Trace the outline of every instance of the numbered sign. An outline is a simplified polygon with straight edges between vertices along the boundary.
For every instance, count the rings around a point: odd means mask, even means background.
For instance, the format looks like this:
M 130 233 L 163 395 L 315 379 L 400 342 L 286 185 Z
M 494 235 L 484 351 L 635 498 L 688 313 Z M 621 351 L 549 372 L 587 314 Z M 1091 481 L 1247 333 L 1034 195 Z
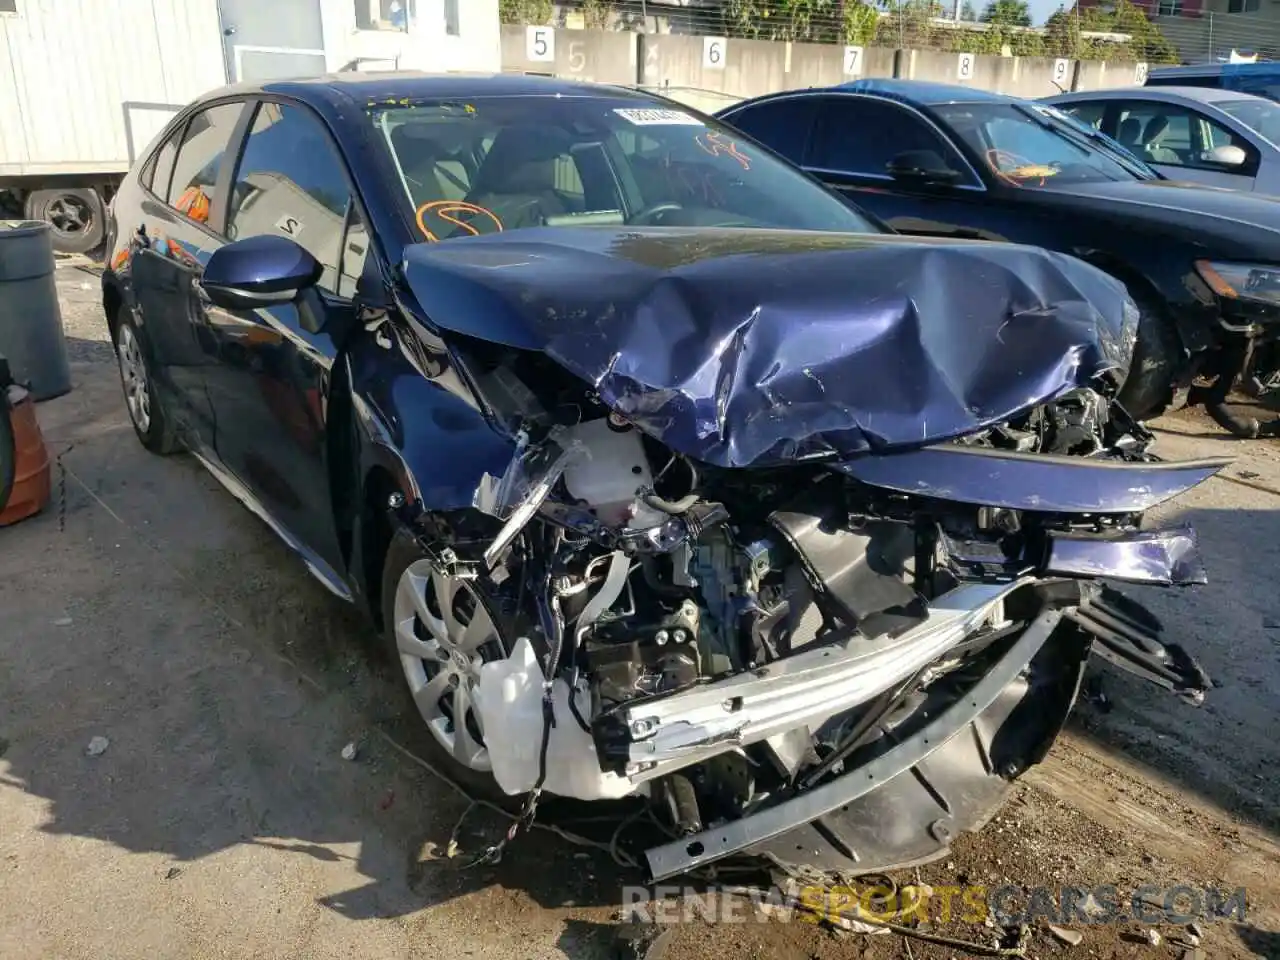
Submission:
M 528 26 L 526 34 L 526 60 L 540 62 L 550 62 L 555 60 L 555 29 L 547 26 Z
M 1140 62 L 1135 65 L 1134 81 L 1135 85 L 1145 85 L 1148 75 L 1148 64 L 1145 62 Z
M 704 37 L 704 67 L 710 69 L 724 69 L 725 61 L 727 50 L 727 39 L 722 37 Z
M 843 71 L 845 75 L 855 76 L 860 75 L 863 71 L 863 62 L 864 48 L 860 46 L 846 46 L 844 49 L 844 62 Z
M 1058 85 L 1065 85 L 1068 81 L 1070 70 L 1070 59 L 1060 58 L 1054 60 L 1052 76 L 1053 82 Z
M 957 72 L 957 78 L 962 81 L 967 81 L 973 78 L 975 67 L 975 54 L 969 53 L 962 53 L 958 55 Z

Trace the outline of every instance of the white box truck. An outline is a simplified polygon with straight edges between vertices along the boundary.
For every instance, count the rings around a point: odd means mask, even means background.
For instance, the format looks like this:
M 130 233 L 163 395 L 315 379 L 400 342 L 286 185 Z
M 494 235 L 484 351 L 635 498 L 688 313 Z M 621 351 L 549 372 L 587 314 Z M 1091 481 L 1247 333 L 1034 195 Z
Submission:
M 316 75 L 346 69 L 498 70 L 499 66 L 498 0 L 0 0 L 0 216 L 47 220 L 52 224 L 55 249 L 65 253 L 93 252 L 103 241 L 107 206 L 122 176 L 174 113 L 196 97 L 227 82 Z

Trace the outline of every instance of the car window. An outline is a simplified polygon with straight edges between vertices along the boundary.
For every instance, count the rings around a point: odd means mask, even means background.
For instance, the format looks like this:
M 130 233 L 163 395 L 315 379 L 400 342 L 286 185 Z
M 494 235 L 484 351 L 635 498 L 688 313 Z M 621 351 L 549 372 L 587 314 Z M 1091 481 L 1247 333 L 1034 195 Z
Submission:
M 1010 186 L 1037 188 L 1072 183 L 1144 179 L 1145 175 L 1133 161 L 1089 138 L 1088 131 L 1055 116 L 1057 110 L 1039 105 L 994 102 L 945 104 L 934 109 L 943 122 L 973 150 L 1001 182 Z
M 363 257 L 363 241 L 358 255 L 350 251 L 344 241 L 353 197 L 345 169 L 333 138 L 321 122 L 301 107 L 269 102 L 259 104 L 235 174 L 226 231 L 230 240 L 270 234 L 288 236 L 313 255 L 324 266 L 319 287 L 337 294 L 346 287 L 342 278 L 360 275 L 352 258 Z
M 900 154 L 909 151 L 929 151 L 937 154 L 946 166 L 965 176 L 965 182 L 974 183 L 967 166 L 952 147 L 921 117 L 895 104 L 864 98 L 826 98 L 821 110 L 808 162 L 809 166 L 840 172 L 886 176 L 891 161 Z
M 1083 102 L 1077 102 L 1054 104 L 1060 109 L 1082 122 L 1092 127 L 1096 130 L 1101 130 L 1106 111 L 1107 103 L 1104 101 Z
M 1174 104 L 1150 101 L 1133 101 L 1120 104 L 1117 118 L 1120 142 L 1148 163 L 1215 171 L 1231 169 L 1213 157 L 1212 151 L 1219 147 L 1238 146 L 1248 154 L 1253 150 L 1250 144 L 1200 112 Z
M 559 98 L 514 96 L 485 98 L 474 102 L 412 101 L 370 111 L 376 135 L 401 186 L 405 213 L 419 236 L 431 242 L 537 226 L 591 225 L 765 227 L 875 233 L 879 229 L 797 169 L 747 142 L 732 128 L 678 107 L 636 98 L 590 97 Z
M 819 100 L 816 96 L 786 98 L 769 101 L 737 110 L 725 118 L 731 125 L 764 144 L 794 163 L 801 163 L 817 112 Z
M 184 125 L 180 124 L 176 130 L 165 141 L 152 157 L 140 178 L 144 187 L 161 197 L 167 197 L 169 185 L 178 151 L 178 145 L 184 131 Z
M 1271 100 L 1253 99 L 1245 100 L 1218 101 L 1215 106 L 1272 143 L 1280 146 L 1280 106 Z
M 187 125 L 181 147 L 177 153 L 173 174 L 167 195 L 168 204 L 199 223 L 208 223 L 217 199 L 215 195 L 217 181 L 230 139 L 244 107 L 243 103 L 237 102 L 214 106 L 195 114 Z

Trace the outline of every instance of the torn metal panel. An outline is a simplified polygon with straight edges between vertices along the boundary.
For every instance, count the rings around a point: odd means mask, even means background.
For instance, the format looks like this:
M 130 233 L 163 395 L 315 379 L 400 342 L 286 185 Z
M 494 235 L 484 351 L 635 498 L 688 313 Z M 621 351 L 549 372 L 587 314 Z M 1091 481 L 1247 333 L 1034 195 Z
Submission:
M 972 433 L 1128 366 L 1137 315 L 1120 284 L 1079 260 L 1039 249 L 994 243 L 938 243 L 896 237 L 746 229 L 535 228 L 409 248 L 404 275 L 427 314 L 445 330 L 543 353 L 595 388 L 604 403 L 677 452 L 716 466 L 739 467 L 915 447 Z

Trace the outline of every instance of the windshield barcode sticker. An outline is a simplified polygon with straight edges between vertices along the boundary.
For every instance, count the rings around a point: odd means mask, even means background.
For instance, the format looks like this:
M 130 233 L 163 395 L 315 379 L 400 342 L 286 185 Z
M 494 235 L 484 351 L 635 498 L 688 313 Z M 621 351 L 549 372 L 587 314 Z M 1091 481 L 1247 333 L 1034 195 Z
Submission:
M 682 111 L 669 109 L 646 109 L 624 108 L 614 110 L 615 113 L 634 125 L 640 126 L 663 125 L 676 125 L 703 126 L 702 121 Z

